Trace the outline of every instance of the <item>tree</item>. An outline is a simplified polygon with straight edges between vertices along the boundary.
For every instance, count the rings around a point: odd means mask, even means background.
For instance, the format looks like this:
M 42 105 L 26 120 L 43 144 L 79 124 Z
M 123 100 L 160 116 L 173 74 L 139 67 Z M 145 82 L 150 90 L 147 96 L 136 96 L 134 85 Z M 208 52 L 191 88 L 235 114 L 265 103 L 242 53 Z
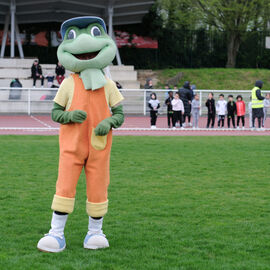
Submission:
M 226 67 L 235 67 L 237 54 L 240 46 L 248 30 L 254 30 L 256 31 L 259 26 L 265 24 L 265 21 L 269 18 L 265 18 L 266 12 L 269 8 L 270 0 L 194 0 L 198 7 L 201 11 L 203 16 L 202 19 L 208 24 L 213 26 L 227 34 L 227 62 Z
M 157 0 L 157 6 L 161 15 L 163 19 L 164 25 L 164 27 L 174 29 L 186 29 L 190 30 L 194 29 L 199 22 L 200 18 L 197 7 L 196 6 L 192 1 L 188 0 Z

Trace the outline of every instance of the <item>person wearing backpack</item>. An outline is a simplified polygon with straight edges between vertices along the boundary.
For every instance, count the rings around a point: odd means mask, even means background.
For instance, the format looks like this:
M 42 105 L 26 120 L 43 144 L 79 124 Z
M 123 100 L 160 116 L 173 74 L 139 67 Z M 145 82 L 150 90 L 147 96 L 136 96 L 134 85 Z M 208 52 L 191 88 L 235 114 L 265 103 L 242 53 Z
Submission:
M 21 97 L 21 90 L 19 89 L 10 89 L 9 98 L 9 100 L 19 100 Z M 12 88 L 22 88 L 22 85 L 18 78 L 16 78 L 11 81 L 10 86 Z

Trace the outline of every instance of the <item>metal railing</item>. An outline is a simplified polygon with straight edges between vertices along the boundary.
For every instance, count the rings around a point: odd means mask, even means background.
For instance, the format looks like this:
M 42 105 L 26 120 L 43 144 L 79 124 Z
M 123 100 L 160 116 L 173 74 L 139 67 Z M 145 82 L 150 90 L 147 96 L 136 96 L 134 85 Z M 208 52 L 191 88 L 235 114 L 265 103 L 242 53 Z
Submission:
M 56 88 L 20 88 L 0 87 L 0 113 L 26 113 L 30 115 L 34 113 L 50 113 L 53 105 L 53 99 L 58 89 Z M 167 108 L 164 102 L 168 96 L 168 90 L 160 89 L 120 89 L 120 91 L 125 98 L 123 102 L 125 113 L 130 114 L 138 114 L 145 115 L 149 112 L 148 101 L 152 92 L 156 93 L 161 105 L 158 113 L 163 114 L 167 113 Z M 232 94 L 236 99 L 236 95 L 242 95 L 244 102 L 245 100 L 246 106 L 250 100 L 251 90 L 195 90 L 194 92 L 198 94 L 201 106 L 200 113 L 201 115 L 207 113 L 207 109 L 205 105 L 209 92 L 213 92 L 215 100 L 218 100 L 218 95 L 222 93 L 225 95 L 225 99 L 227 99 L 227 95 Z M 261 93 L 266 93 L 270 91 L 265 90 Z M 247 106 L 246 107 L 247 112 Z

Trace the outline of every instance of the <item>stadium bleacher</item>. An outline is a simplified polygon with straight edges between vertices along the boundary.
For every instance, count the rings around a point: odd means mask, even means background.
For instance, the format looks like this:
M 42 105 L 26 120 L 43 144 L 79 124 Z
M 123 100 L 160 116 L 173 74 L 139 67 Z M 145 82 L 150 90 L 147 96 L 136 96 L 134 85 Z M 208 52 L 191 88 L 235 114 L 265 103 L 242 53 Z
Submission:
M 0 87 L 9 87 L 10 83 L 12 79 L 17 78 L 21 81 L 23 87 L 32 87 L 33 83 L 31 76 L 31 67 L 35 58 L 15 59 L 17 58 L 4 58 L 0 60 Z M 110 66 L 110 70 L 113 81 L 118 81 L 124 88 L 129 89 L 131 88 L 136 89 L 140 87 L 139 83 L 137 79 L 137 71 L 135 71 L 133 66 L 128 66 L 123 65 L 119 66 Z M 55 64 L 41 64 L 44 77 L 49 73 L 55 74 Z M 66 71 L 66 75 L 69 75 L 71 73 L 68 71 Z M 37 82 L 37 86 L 40 86 L 39 82 Z M 46 87 L 46 79 L 45 83 L 44 87 Z
M 35 89 L 32 89 L 29 93 L 28 89 L 32 88 L 33 82 L 31 75 L 31 67 L 35 58 L 22 59 L 10 58 L 4 58 L 0 60 L 0 113 L 25 113 L 29 112 L 29 108 L 31 105 L 31 113 L 46 113 L 50 112 L 52 105 L 52 97 L 55 95 L 57 88 L 53 89 L 47 89 L 47 81 L 45 78 L 44 88 L 40 90 L 40 81 L 37 81 Z M 141 86 L 137 78 L 137 71 L 135 71 L 133 66 L 126 66 L 122 65 L 120 66 L 110 66 L 110 73 L 113 80 L 118 82 L 126 89 L 137 89 Z M 18 99 L 10 99 L 11 90 L 9 89 L 11 81 L 17 77 L 22 84 L 22 86 L 27 89 L 19 90 L 21 92 Z M 51 64 L 41 64 L 44 77 L 50 73 L 55 74 L 55 65 Z M 136 100 L 133 100 L 134 92 L 130 98 L 130 101 L 137 108 Z M 66 77 L 71 73 L 66 70 Z M 28 103 L 29 99 L 31 100 L 31 104 Z M 133 110 L 132 105 L 129 109 Z M 143 111 L 140 107 L 139 111 Z M 56 80 L 55 83 L 57 85 Z

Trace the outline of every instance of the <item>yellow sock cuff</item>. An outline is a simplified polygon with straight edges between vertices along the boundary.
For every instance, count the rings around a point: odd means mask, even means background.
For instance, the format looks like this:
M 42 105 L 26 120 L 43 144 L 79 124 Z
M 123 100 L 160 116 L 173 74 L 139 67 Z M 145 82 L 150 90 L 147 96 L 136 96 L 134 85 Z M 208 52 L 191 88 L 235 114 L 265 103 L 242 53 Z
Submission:
M 56 195 L 54 195 L 54 196 L 51 208 L 52 210 L 61 212 L 66 213 L 72 213 L 74 208 L 75 200 L 75 198 L 71 198 L 63 197 Z
M 102 217 L 107 213 L 108 209 L 108 199 L 107 201 L 100 203 L 94 203 L 86 201 L 86 210 L 88 215 L 92 217 Z

